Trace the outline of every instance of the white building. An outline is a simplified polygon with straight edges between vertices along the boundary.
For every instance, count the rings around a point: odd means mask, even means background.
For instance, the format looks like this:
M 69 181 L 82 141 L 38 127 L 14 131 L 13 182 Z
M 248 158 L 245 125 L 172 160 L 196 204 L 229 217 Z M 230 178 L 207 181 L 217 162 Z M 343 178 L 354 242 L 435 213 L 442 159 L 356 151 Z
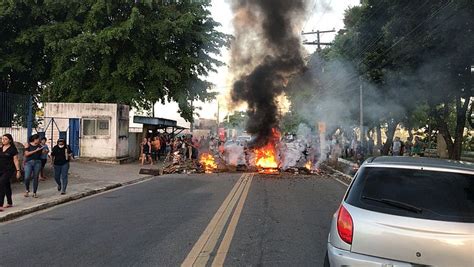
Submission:
M 129 106 L 125 105 L 115 104 L 85 103 L 45 103 L 44 110 L 44 135 L 55 144 L 61 132 L 63 137 L 66 137 L 68 143 L 74 151 L 75 154 L 82 158 L 106 159 L 115 160 L 129 157 Z

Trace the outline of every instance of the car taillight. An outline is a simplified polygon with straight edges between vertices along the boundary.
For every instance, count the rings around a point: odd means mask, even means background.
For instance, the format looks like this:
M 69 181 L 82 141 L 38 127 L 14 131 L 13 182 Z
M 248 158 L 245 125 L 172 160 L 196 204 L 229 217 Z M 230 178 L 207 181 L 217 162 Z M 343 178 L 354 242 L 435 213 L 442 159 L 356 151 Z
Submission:
M 348 211 L 347 211 L 343 205 L 341 205 L 339 211 L 337 221 L 337 227 L 338 233 L 341 239 L 345 242 L 349 244 L 352 244 L 353 231 L 353 222 L 351 216 Z

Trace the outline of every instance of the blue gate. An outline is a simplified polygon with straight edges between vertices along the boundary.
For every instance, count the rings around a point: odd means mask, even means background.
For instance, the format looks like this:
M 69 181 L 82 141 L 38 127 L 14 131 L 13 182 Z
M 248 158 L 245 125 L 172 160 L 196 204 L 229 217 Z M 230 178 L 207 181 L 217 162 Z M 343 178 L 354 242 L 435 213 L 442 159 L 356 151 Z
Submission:
M 45 117 L 45 119 L 50 119 L 43 132 L 37 132 L 42 137 L 48 135 L 51 143 L 51 148 L 55 145 L 57 139 L 61 139 L 65 140 L 72 150 L 75 157 L 79 156 L 80 152 L 80 119 L 76 118 L 65 118 Z M 58 123 L 62 126 L 62 130 L 59 126 Z
M 80 119 L 75 118 L 73 119 L 69 119 L 69 144 L 72 150 L 75 157 L 79 156 L 80 148 L 79 137 L 80 139 Z

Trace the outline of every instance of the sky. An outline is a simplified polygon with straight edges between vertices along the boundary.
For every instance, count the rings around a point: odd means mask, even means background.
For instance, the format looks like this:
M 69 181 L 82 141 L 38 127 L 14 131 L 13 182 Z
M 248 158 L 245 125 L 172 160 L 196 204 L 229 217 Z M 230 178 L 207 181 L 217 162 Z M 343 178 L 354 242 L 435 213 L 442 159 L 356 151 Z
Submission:
M 310 4 L 309 15 L 305 22 L 303 30 L 305 32 L 316 30 L 331 30 L 335 28 L 336 32 L 344 27 L 343 21 L 344 11 L 348 8 L 359 4 L 361 0 L 315 0 Z M 219 116 L 221 121 L 229 112 L 226 108 L 227 99 L 231 83 L 229 79 L 228 70 L 227 66 L 219 67 L 216 73 L 211 73 L 206 79 L 215 85 L 215 91 L 219 93 L 217 100 L 207 103 L 197 103 L 196 106 L 202 108 L 196 112 L 198 113 L 195 117 L 211 119 L 215 119 L 218 108 L 218 102 L 220 109 Z M 233 34 L 232 18 L 233 17 L 229 2 L 231 0 L 212 0 L 210 10 L 214 20 L 222 24 L 219 30 L 228 34 Z M 168 103 L 164 105 L 158 103 L 155 107 L 155 116 L 165 118 L 177 120 L 179 126 L 189 127 L 189 123 L 180 117 L 178 111 L 178 105 L 175 103 Z M 226 49 L 221 49 L 222 55 L 218 57 L 222 62 L 229 63 L 230 52 Z M 328 33 L 321 35 L 321 42 L 331 42 L 336 34 Z M 309 35 L 304 35 L 301 40 L 315 41 L 315 36 Z M 316 47 L 308 45 L 304 47 L 311 53 L 315 51 Z

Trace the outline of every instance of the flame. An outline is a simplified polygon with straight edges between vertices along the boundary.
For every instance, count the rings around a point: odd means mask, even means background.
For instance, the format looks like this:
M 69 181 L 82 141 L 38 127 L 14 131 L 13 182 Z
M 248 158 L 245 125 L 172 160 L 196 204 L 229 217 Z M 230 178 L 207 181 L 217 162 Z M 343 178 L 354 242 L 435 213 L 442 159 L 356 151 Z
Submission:
M 305 168 L 308 170 L 312 170 L 312 163 L 309 159 L 305 165 Z
M 272 129 L 272 137 L 268 143 L 264 146 L 254 150 L 255 156 L 255 166 L 262 170 L 259 172 L 268 173 L 278 173 L 278 168 L 279 166 L 277 158 L 276 144 L 279 140 L 280 134 L 276 129 Z
M 256 160 L 255 164 L 257 167 L 264 168 L 276 168 L 278 167 L 278 163 L 276 159 L 276 151 L 275 146 L 273 143 L 269 143 L 263 147 L 255 149 L 255 156 Z
M 217 170 L 217 165 L 214 158 L 211 154 L 207 153 L 203 153 L 200 157 L 200 158 L 199 162 L 202 164 L 204 169 L 206 173 L 212 173 L 216 168 Z

